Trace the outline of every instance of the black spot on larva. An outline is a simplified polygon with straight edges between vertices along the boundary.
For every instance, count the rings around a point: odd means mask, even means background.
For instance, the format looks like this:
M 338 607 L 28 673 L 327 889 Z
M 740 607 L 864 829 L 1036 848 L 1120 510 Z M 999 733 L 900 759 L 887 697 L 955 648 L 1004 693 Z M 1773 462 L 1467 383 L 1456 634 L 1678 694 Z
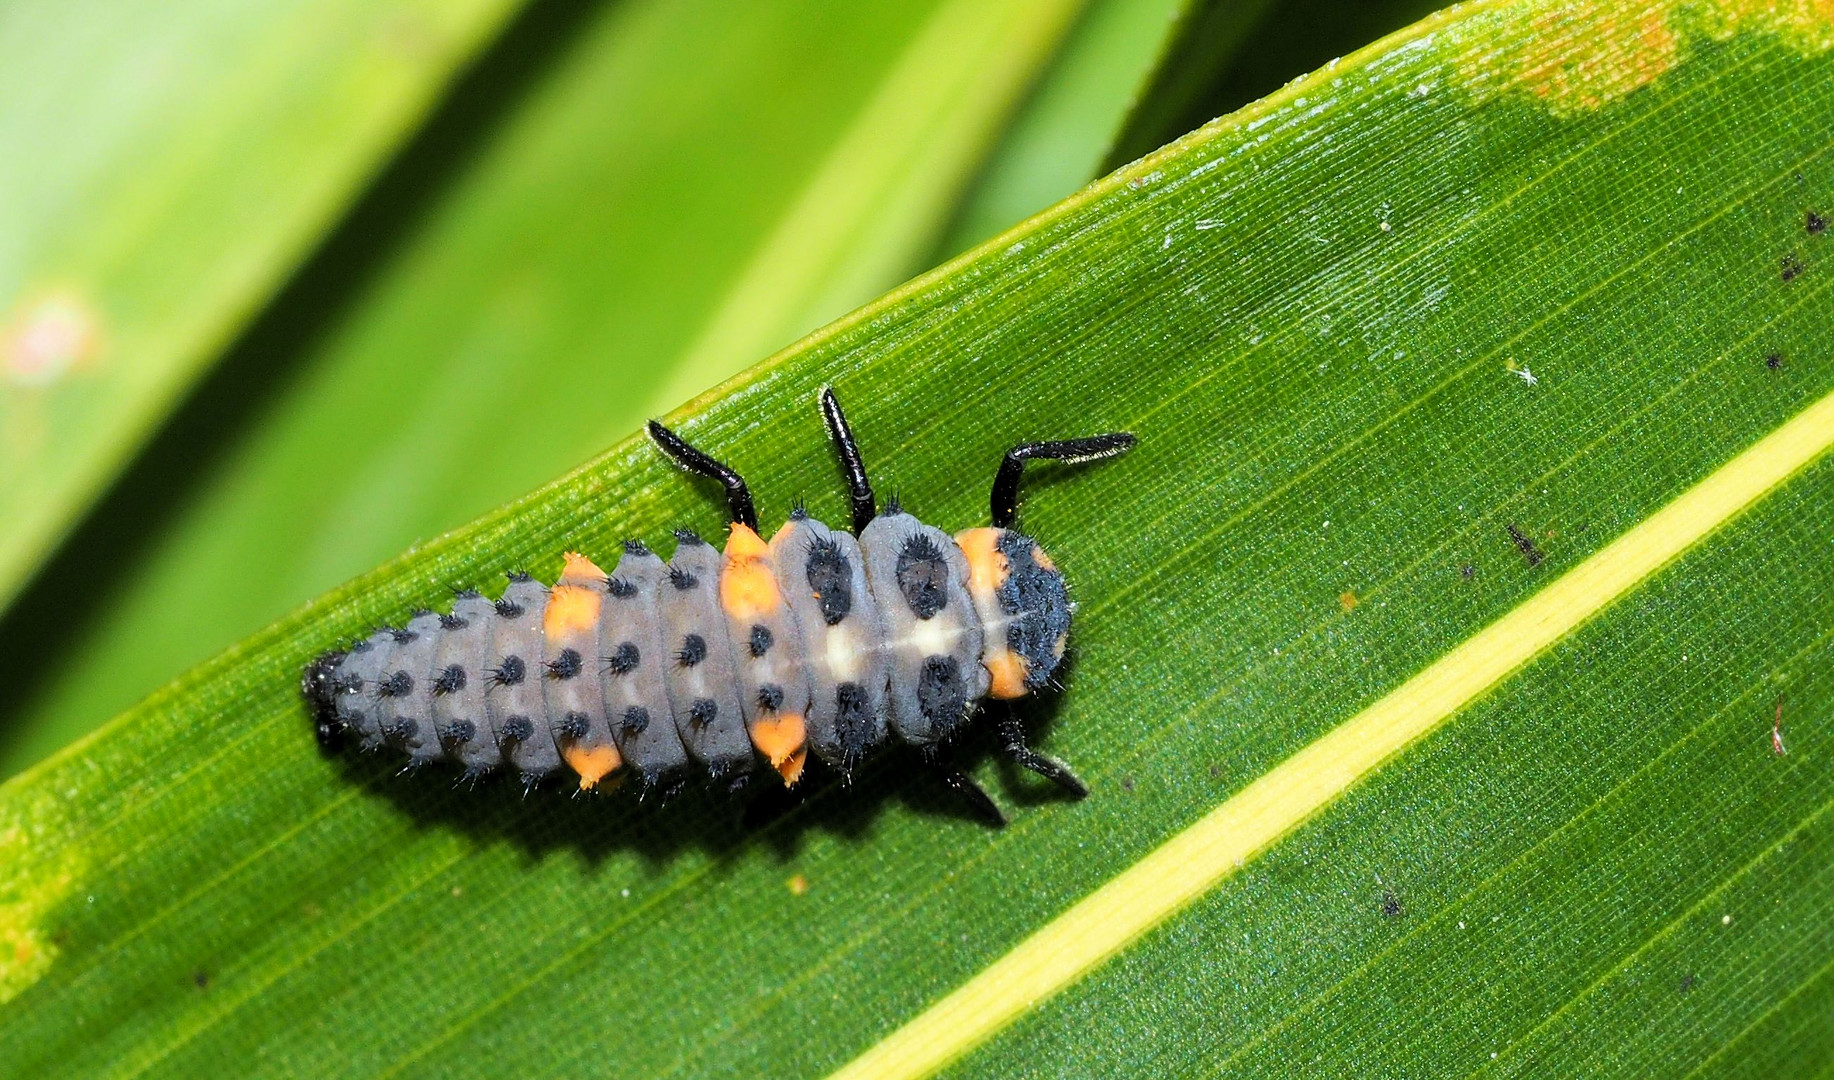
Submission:
M 898 495 L 894 492 L 887 499 L 880 516 L 895 517 L 905 513 Z
M 412 717 L 398 716 L 382 726 L 382 734 L 391 741 L 404 742 L 417 736 L 419 729 L 417 721 Z
M 919 534 L 908 538 L 899 554 L 896 565 L 896 579 L 901 592 L 911 610 L 919 620 L 927 620 L 943 609 L 947 601 L 947 567 L 941 551 L 928 535 Z
M 767 712 L 775 712 L 781 708 L 784 697 L 784 692 L 781 686 L 773 683 L 761 685 L 756 695 L 759 708 Z
M 564 715 L 556 726 L 557 733 L 562 739 L 577 740 L 584 738 L 590 729 L 590 719 L 587 714 L 579 712 L 569 712 Z
M 512 620 L 519 618 L 525 613 L 522 605 L 513 602 L 505 598 L 500 598 L 493 604 L 497 613 L 501 618 Z
M 502 658 L 498 667 L 491 671 L 489 682 L 492 686 L 504 687 L 517 685 L 523 681 L 526 675 L 526 667 L 522 657 L 511 655 Z
M 670 565 L 668 569 L 668 577 L 672 586 L 678 590 L 685 591 L 695 588 L 698 583 L 697 577 L 684 569 Z
M 1539 567 L 1545 556 L 1538 548 L 1530 537 L 1523 532 L 1514 524 L 1510 523 L 1506 527 L 1508 534 L 1520 553 L 1531 568 Z
M 640 735 L 648 728 L 650 717 L 648 710 L 641 706 L 632 705 L 626 708 L 622 716 L 622 728 L 625 734 L 632 736 Z
M 503 740 L 510 742 L 522 742 L 532 737 L 534 731 L 532 722 L 528 717 L 519 715 L 506 718 L 500 727 L 500 734 Z
M 621 599 L 627 599 L 637 595 L 638 589 L 634 583 L 620 578 L 607 578 L 607 589 L 611 596 Z
M 793 521 L 800 521 L 805 520 L 810 516 L 805 503 L 802 498 L 798 497 L 794 503 L 789 514 L 789 519 Z
M 1392 890 L 1384 889 L 1382 895 L 1380 906 L 1381 913 L 1387 918 L 1396 918 L 1403 914 L 1403 908 L 1399 900 Z
M 651 554 L 650 550 L 644 542 L 640 540 L 625 540 L 622 545 L 624 552 L 636 556 L 641 556 Z
M 448 613 L 438 616 L 441 628 L 448 631 L 466 628 L 469 624 L 467 620 L 460 616 Z
M 481 594 L 476 590 L 468 587 L 456 588 L 452 589 L 455 599 L 466 599 L 481 598 Z
M 432 693 L 436 696 L 444 696 L 461 690 L 467 685 L 467 673 L 461 665 L 455 663 L 448 666 L 437 674 L 432 685 Z
M 1790 253 L 1783 256 L 1780 261 L 1780 277 L 1783 282 L 1788 283 L 1801 276 L 1806 269 L 1806 265 L 1800 257 L 1794 253 Z
M 931 656 L 925 660 L 920 671 L 916 689 L 920 713 L 933 724 L 948 729 L 964 717 L 968 703 L 965 684 L 959 664 L 955 658 L 947 656 Z
M 683 638 L 681 648 L 676 654 L 676 660 L 682 667 L 692 667 L 697 665 L 705 659 L 707 651 L 706 642 L 701 635 L 690 633 Z
M 340 694 L 351 695 L 360 693 L 363 688 L 364 682 L 361 676 L 354 673 L 346 673 L 335 677 L 335 691 Z
M 1781 370 L 1784 366 L 1784 358 L 1780 352 L 1776 351 L 1772 351 L 1766 355 L 1764 362 L 1766 367 L 1769 371 L 1776 372 Z
M 868 749 L 872 730 L 869 696 L 865 688 L 855 682 L 843 682 L 836 687 L 835 696 L 837 711 L 835 722 L 836 738 L 848 760 L 858 759 Z
M 1828 220 L 1815 210 L 1810 210 L 1806 212 L 1804 224 L 1805 231 L 1811 235 L 1818 235 L 1824 233 L 1828 227 Z
M 719 712 L 717 703 L 711 699 L 703 698 L 697 698 L 691 704 L 689 710 L 689 722 L 697 728 L 703 728 L 715 721 Z
M 767 654 L 773 643 L 773 635 L 768 627 L 760 624 L 754 624 L 750 632 L 748 646 L 751 655 L 755 658 L 761 658 Z
M 528 572 L 524 570 L 513 570 L 504 572 L 506 577 L 511 583 L 522 583 L 534 580 L 532 575 Z
M 850 613 L 852 577 L 851 568 L 844 552 L 831 540 L 825 538 L 812 543 L 806 562 L 805 572 L 809 587 L 818 600 L 824 622 L 831 626 L 840 622 Z
M 418 632 L 405 628 L 399 629 L 390 629 L 389 633 L 396 644 L 408 644 L 418 639 Z
M 640 655 L 638 648 L 634 643 L 628 641 L 619 645 L 613 654 L 605 659 L 607 671 L 614 675 L 626 675 L 639 665 Z
M 566 648 L 561 651 L 554 660 L 546 664 L 549 677 L 561 680 L 571 679 L 579 674 L 583 668 L 583 661 L 577 650 Z
M 700 546 L 706 543 L 693 529 L 680 528 L 673 531 L 674 536 L 681 546 Z
M 470 720 L 455 720 L 439 729 L 438 734 L 442 742 L 449 745 L 458 745 L 470 742 L 476 736 L 476 727 Z
M 413 679 L 407 671 L 400 670 L 385 675 L 377 681 L 376 695 L 380 698 L 404 697 L 412 692 Z

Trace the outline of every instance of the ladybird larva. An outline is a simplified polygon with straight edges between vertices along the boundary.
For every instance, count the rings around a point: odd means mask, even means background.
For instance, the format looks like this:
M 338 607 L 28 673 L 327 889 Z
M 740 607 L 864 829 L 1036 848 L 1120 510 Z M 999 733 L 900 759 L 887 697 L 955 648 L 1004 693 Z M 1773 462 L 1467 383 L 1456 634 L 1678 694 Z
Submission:
M 517 572 L 495 602 L 470 589 L 459 593 L 449 613 L 417 612 L 407 623 L 317 657 L 305 670 L 301 687 L 327 751 L 351 740 L 366 751 L 386 747 L 407 754 L 410 766 L 450 760 L 473 778 L 509 765 L 530 787 L 566 767 L 586 790 L 632 774 L 644 791 L 672 791 L 696 775 L 734 789 L 761 773 L 795 785 L 812 757 L 848 776 L 871 753 L 892 740 L 918 749 L 929 768 L 994 826 L 1005 818 L 984 791 L 951 764 L 947 751 L 986 700 L 1007 702 L 1046 687 L 1064 655 L 1072 612 L 1063 575 L 1033 539 L 1014 528 L 1020 478 L 1027 461 L 1089 462 L 1118 456 L 1136 442 L 1129 432 L 1017 445 L 1005 454 L 992 485 L 992 524 L 948 534 L 891 504 L 879 511 L 856 441 L 831 388 L 822 389 L 820 407 L 849 483 L 853 530 L 832 529 L 798 508 L 767 543 L 759 534 L 750 490 L 739 475 L 652 420 L 648 434 L 677 465 L 724 485 L 731 523 L 724 552 L 683 530 L 668 564 L 640 542 L 628 541 L 610 573 L 574 552 L 551 587 Z M 1065 766 L 1028 748 L 1018 718 L 1007 709 L 998 723 L 1001 752 L 1081 798 L 1087 790 Z

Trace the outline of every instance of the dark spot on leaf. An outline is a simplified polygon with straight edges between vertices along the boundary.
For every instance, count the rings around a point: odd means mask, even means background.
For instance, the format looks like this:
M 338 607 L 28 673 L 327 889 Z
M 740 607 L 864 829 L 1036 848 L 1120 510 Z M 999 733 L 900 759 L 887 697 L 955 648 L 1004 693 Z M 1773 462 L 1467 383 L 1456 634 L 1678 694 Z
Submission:
M 192 980 L 195 986 L 200 990 L 207 990 L 209 985 L 210 979 L 209 972 L 202 970 L 197 970 L 192 976 Z
M 1828 220 L 1818 212 L 1812 209 L 1806 212 L 1804 225 L 1805 231 L 1811 235 L 1820 235 L 1828 229 Z
M 1766 355 L 1764 362 L 1766 367 L 1769 371 L 1776 372 L 1781 370 L 1784 366 L 1784 358 L 1780 352 L 1776 351 L 1772 351 Z
M 1403 908 L 1400 902 L 1392 890 L 1384 889 L 1380 905 L 1381 913 L 1387 918 L 1396 918 L 1403 914 Z
M 1461 566 L 1459 571 L 1460 575 L 1464 580 L 1469 581 L 1474 579 L 1476 574 L 1476 567 L 1472 564 L 1466 564 Z
M 1514 524 L 1510 523 L 1506 526 L 1508 534 L 1530 568 L 1538 567 L 1544 559 L 1544 555 L 1535 544 L 1532 539 Z
M 1786 283 L 1790 282 L 1801 276 L 1806 269 L 1806 265 L 1799 256 L 1794 253 L 1790 253 L 1783 256 L 1780 262 L 1780 276 L 1782 281 Z
M 1120 783 L 1123 790 L 1132 793 L 1135 789 L 1135 779 L 1131 776 L 1126 776 L 1121 779 Z
M 1679 984 L 1679 992 L 1684 995 L 1690 992 L 1697 983 L 1697 978 L 1695 974 L 1690 973 L 1683 976 Z

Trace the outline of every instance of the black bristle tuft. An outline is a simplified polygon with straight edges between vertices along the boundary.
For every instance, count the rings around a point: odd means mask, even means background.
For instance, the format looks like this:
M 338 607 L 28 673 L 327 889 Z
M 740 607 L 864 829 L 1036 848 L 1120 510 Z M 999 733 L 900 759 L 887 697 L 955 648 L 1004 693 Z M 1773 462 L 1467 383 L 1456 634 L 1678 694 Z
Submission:
M 681 546 L 698 546 L 703 545 L 707 542 L 694 530 L 686 528 L 673 529 L 673 535 Z
M 651 551 L 642 540 L 631 539 L 623 541 L 623 549 L 625 553 L 635 556 L 651 555 Z

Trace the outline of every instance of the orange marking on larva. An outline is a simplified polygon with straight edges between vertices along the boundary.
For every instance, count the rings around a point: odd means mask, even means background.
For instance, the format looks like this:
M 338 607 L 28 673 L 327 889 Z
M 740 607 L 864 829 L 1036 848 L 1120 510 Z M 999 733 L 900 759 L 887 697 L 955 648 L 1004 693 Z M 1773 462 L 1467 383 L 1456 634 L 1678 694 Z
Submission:
M 785 713 L 755 721 L 751 726 L 749 734 L 754 746 L 783 777 L 786 787 L 794 784 L 800 776 L 806 759 L 806 728 L 803 717 L 797 714 Z
M 1011 699 L 1024 696 L 1028 691 L 1025 684 L 1026 664 L 1022 658 L 1008 649 L 1003 649 L 982 662 L 992 676 L 989 693 L 991 697 L 998 699 Z
M 1010 572 L 1010 566 L 1005 555 L 998 550 L 997 544 L 1003 530 L 989 527 L 981 527 L 960 531 L 954 538 L 966 557 L 969 568 L 969 590 L 978 595 L 991 595 L 1004 584 Z
M 579 783 L 581 790 L 592 790 L 606 776 L 619 768 L 622 764 L 621 757 L 613 744 L 602 744 L 588 748 L 577 744 L 567 747 L 562 753 L 567 763 L 580 777 Z
M 543 631 L 548 641 L 558 641 L 576 637 L 590 631 L 596 624 L 600 613 L 601 597 L 597 589 L 583 585 L 557 584 L 551 591 L 544 615 Z
M 583 634 L 595 626 L 600 612 L 601 596 L 600 586 L 605 578 L 604 572 L 586 557 L 568 551 L 562 574 L 552 590 L 545 610 L 543 627 L 546 637 L 552 641 Z
M 769 549 L 753 530 L 740 523 L 733 523 L 725 554 L 725 562 L 720 581 L 720 597 L 722 608 L 734 620 L 751 620 L 776 611 L 782 604 L 782 598 L 768 559 Z
M 1051 558 L 1041 547 L 1034 545 L 1032 552 L 1034 561 L 1038 566 L 1047 571 L 1056 572 L 1057 568 Z

